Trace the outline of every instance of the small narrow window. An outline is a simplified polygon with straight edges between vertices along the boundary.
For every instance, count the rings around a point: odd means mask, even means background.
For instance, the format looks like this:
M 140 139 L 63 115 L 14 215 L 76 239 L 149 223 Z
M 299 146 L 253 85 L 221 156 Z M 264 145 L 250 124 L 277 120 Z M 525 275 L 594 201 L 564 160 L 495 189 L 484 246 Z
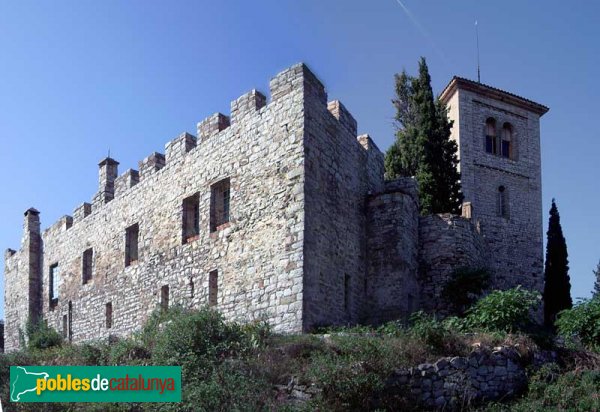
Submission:
M 73 312 L 72 303 L 70 300 L 68 303 L 68 332 L 67 330 L 68 336 L 68 340 L 71 341 L 72 341 L 72 337 L 73 335 L 72 330 L 73 316 Z
M 501 217 L 508 218 L 508 194 L 506 188 L 503 186 L 499 186 L 498 191 L 498 215 Z
M 105 308 L 106 328 L 108 329 L 112 328 L 113 317 L 113 313 L 112 302 L 107 302 Z
M 195 291 L 194 288 L 194 283 L 193 278 L 190 278 L 189 282 L 189 286 L 190 298 L 194 298 Z
M 217 305 L 218 293 L 218 272 L 219 271 L 215 270 L 209 273 L 209 306 L 215 306 Z
M 62 334 L 63 338 L 67 338 L 68 330 L 68 324 L 67 315 L 63 315 L 62 322 Z
M 502 157 L 508 158 L 512 158 L 511 148 L 512 134 L 513 134 L 512 130 L 512 126 L 508 123 L 504 123 L 502 131 L 501 153 Z
M 183 214 L 182 218 L 183 226 L 183 242 L 184 244 L 197 239 L 199 234 L 199 194 L 196 194 L 183 200 L 182 212 Z
M 230 221 L 230 179 L 225 179 L 211 186 L 211 195 L 210 218 L 210 231 L 214 232 L 222 225 Z
M 350 277 L 347 273 L 344 276 L 344 308 L 346 312 L 348 312 L 350 308 Z
M 496 121 L 492 118 L 488 118 L 486 121 L 486 128 L 485 147 L 487 153 L 496 154 L 498 153 L 496 134 Z
M 165 285 L 161 287 L 161 298 L 160 305 L 162 310 L 167 310 L 169 306 L 169 285 Z
M 134 224 L 126 229 L 126 234 L 125 267 L 129 266 L 137 262 L 138 258 L 138 251 L 139 229 L 139 224 Z
M 92 278 L 93 268 L 93 249 L 91 248 L 86 250 L 83 254 L 82 263 L 82 283 L 85 284 L 89 282 Z
M 49 293 L 50 307 L 52 308 L 56 306 L 58 302 L 60 281 L 60 272 L 58 263 L 57 263 L 50 266 L 49 275 Z
M 408 294 L 407 299 L 407 313 L 409 314 L 413 312 L 414 308 L 414 299 L 412 294 Z

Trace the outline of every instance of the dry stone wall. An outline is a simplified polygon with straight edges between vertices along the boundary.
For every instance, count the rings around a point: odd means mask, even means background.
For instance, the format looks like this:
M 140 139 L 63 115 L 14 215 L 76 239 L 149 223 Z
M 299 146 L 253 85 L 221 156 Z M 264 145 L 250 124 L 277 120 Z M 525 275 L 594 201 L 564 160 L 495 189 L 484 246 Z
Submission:
M 428 409 L 447 410 L 461 410 L 465 406 L 491 400 L 497 400 L 511 397 L 523 391 L 527 384 L 526 366 L 516 350 L 511 347 L 499 347 L 491 351 L 487 350 L 475 350 L 466 357 L 450 357 L 442 358 L 433 364 L 425 363 L 413 368 L 403 369 L 397 369 L 389 379 L 384 389 L 388 397 L 396 393 L 402 396 L 408 395 L 416 402 L 424 406 Z

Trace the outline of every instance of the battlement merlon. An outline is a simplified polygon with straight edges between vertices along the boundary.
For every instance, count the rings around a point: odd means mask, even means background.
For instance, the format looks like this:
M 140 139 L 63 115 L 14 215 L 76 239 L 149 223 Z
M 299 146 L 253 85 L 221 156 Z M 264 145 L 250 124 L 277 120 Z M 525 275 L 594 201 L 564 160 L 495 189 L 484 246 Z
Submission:
M 138 163 L 138 168 L 139 172 L 140 180 L 146 179 L 159 170 L 163 168 L 166 164 L 165 155 L 157 152 L 153 152 L 152 154 L 148 156 Z
M 126 171 L 115 180 L 115 197 L 119 197 L 123 195 L 127 190 L 139 183 L 139 172 L 133 169 L 129 169 Z
M 5 261 L 12 257 L 12 256 L 16 254 L 16 251 L 14 249 L 8 248 L 7 248 L 4 255 Z
M 68 215 L 64 215 L 53 224 L 44 230 L 44 236 L 49 233 L 58 233 L 63 232 L 71 228 L 73 223 L 73 217 Z
M 185 154 L 189 152 L 197 146 L 197 140 L 196 136 L 189 134 L 191 133 L 184 132 L 174 139 L 165 144 L 165 160 L 166 164 L 170 164 L 177 161 L 177 160 L 182 159 Z
M 242 120 L 246 115 L 253 114 L 266 106 L 266 97 L 260 92 L 254 89 L 243 95 L 237 99 L 231 102 L 230 119 L 231 124 L 235 124 Z
M 61 225 L 69 226 L 77 223 L 115 198 L 124 194 L 127 190 L 172 162 L 182 159 L 185 154 L 193 150 L 203 141 L 218 134 L 233 124 L 241 122 L 248 116 L 259 111 L 267 106 L 267 98 L 258 90 L 254 89 L 231 102 L 231 117 L 218 113 L 213 114 L 198 124 L 198 138 L 188 133 L 183 133 L 165 145 L 165 154 L 155 152 L 138 163 L 139 172 L 130 168 L 122 175 L 118 177 L 118 168 L 119 162 L 110 157 L 104 158 L 99 164 L 99 189 L 91 203 L 83 203 L 74 210 L 71 222 L 67 222 L 64 217 L 52 226 Z M 271 99 L 270 104 L 276 104 L 289 97 L 295 99 L 300 98 L 306 101 L 310 100 L 313 106 L 317 103 L 324 108 L 328 108 L 326 91 L 322 83 L 304 63 L 298 63 L 284 70 L 271 79 L 269 83 Z M 330 113 L 344 126 L 355 132 L 356 128 L 356 121 L 343 105 L 338 101 L 332 101 Z M 298 92 L 302 92 L 301 98 Z
M 334 100 L 328 103 L 327 107 L 330 113 L 339 121 L 340 125 L 348 130 L 353 136 L 357 136 L 357 122 L 351 114 L 342 103 L 338 100 Z

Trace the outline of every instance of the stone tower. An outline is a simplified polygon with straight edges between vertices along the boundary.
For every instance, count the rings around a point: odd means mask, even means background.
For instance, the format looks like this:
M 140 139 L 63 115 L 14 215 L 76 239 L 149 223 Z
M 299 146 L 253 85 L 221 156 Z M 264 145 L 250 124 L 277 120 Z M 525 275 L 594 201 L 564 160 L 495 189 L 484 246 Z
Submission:
M 465 202 L 470 202 L 473 221 L 478 224 L 488 246 L 490 265 L 494 273 L 494 287 L 502 289 L 521 285 L 527 288 L 540 290 L 543 286 L 543 246 L 541 181 L 540 130 L 540 117 L 548 111 L 547 107 L 516 95 L 466 79 L 454 77 L 441 94 L 440 99 L 447 104 L 449 118 L 454 121 L 452 136 L 458 143 L 462 184 Z
M 37 322 L 40 318 L 41 312 L 41 275 L 42 243 L 40 231 L 40 224 L 39 211 L 31 207 L 24 214 L 24 228 L 20 251 L 16 251 L 9 249 L 5 251 L 5 312 L 6 326 L 5 341 L 8 348 L 15 348 L 19 346 L 25 335 L 25 329 L 27 321 Z

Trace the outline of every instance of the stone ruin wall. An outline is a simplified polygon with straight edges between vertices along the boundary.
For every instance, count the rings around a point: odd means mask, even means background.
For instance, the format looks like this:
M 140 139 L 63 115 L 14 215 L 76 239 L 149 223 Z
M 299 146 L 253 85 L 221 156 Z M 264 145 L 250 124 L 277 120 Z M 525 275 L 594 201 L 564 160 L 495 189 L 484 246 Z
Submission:
M 401 317 L 405 319 L 410 313 L 418 308 L 420 291 L 417 276 L 417 262 L 419 243 L 419 215 L 416 182 L 410 178 L 386 182 L 383 192 L 371 195 L 367 201 L 368 230 L 367 245 L 367 278 L 365 284 L 366 297 L 371 309 L 366 315 L 366 320 L 371 323 L 380 323 Z
M 450 214 L 420 216 L 419 221 L 419 267 L 421 291 L 421 307 L 427 311 L 445 313 L 447 305 L 441 298 L 442 291 L 445 285 L 451 278 L 456 269 L 465 268 L 489 268 L 488 249 L 484 239 L 470 219 Z

